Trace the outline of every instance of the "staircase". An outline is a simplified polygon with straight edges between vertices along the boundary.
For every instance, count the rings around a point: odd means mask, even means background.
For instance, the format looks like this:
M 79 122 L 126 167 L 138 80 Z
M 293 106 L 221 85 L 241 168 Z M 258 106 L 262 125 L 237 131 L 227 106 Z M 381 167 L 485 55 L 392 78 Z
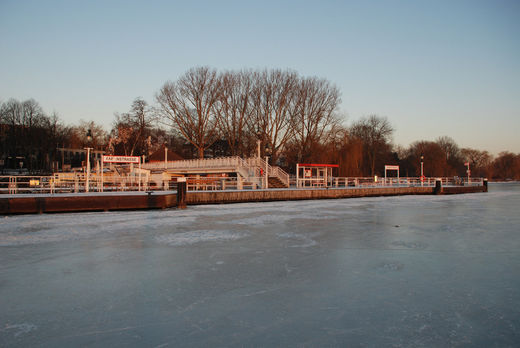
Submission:
M 287 188 L 287 185 L 286 185 L 281 181 L 279 177 L 275 176 L 269 176 L 268 179 L 268 187 L 271 188 Z
M 262 187 L 265 179 L 263 172 L 268 172 L 268 184 L 270 188 L 285 188 L 289 187 L 289 175 L 279 167 L 270 165 L 260 158 L 256 157 L 244 159 L 236 156 L 234 157 L 228 157 L 205 159 L 181 160 L 175 161 L 148 163 L 143 164 L 142 168 L 146 170 L 172 173 L 183 175 L 190 174 L 221 173 L 236 173 L 246 186 Z

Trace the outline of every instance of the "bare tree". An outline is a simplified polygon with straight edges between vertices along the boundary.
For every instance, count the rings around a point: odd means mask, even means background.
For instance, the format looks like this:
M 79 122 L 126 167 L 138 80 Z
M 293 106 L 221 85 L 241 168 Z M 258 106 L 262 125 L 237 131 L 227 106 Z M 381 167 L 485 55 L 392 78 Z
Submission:
M 156 97 L 164 116 L 171 121 L 173 126 L 192 144 L 197 148 L 199 157 L 204 158 L 204 150 L 210 146 L 217 139 L 218 129 L 216 126 L 215 113 L 215 107 L 220 95 L 220 84 L 215 70 L 207 67 L 192 68 L 176 82 L 166 82 Z
M 369 164 L 370 175 L 374 177 L 378 157 L 385 151 L 387 151 L 390 145 L 392 135 L 394 130 L 386 117 L 382 117 L 375 115 L 370 115 L 370 116 L 363 118 L 352 125 L 350 131 L 351 135 L 363 140 L 364 152 Z
M 8 102 L 0 104 L 0 121 L 1 125 L 0 140 L 0 156 L 8 166 L 18 167 L 19 160 L 31 172 L 46 170 L 50 170 L 52 162 L 56 155 L 56 149 L 60 140 L 63 138 L 63 129 L 56 114 L 49 117 L 45 113 L 37 101 L 30 99 L 21 102 L 11 98 Z
M 487 176 L 487 172 L 488 168 L 491 164 L 493 162 L 493 158 L 491 154 L 487 151 L 482 151 L 474 149 L 468 148 L 464 148 L 460 151 L 464 161 L 469 162 L 471 169 L 472 173 L 476 176 Z
M 250 104 L 252 85 L 252 74 L 248 71 L 242 71 L 238 72 L 226 72 L 220 75 L 220 79 L 221 93 L 219 101 L 216 105 L 216 112 L 219 128 L 223 136 L 227 141 L 232 155 L 244 155 L 246 152 L 246 144 L 248 128 L 251 117 L 251 109 Z
M 416 141 L 410 145 L 409 150 L 408 161 L 418 177 L 420 173 L 421 154 L 423 157 L 423 161 L 424 165 L 423 168 L 425 176 L 445 176 L 449 175 L 451 169 L 448 165 L 445 151 L 437 142 L 427 141 Z
M 446 158 L 449 162 L 450 159 L 459 159 L 460 155 L 460 150 L 458 146 L 454 140 L 450 137 L 446 136 L 442 136 L 437 138 L 436 142 L 439 144 L 446 154 Z
M 341 101 L 339 91 L 336 87 L 331 85 L 326 79 L 311 78 L 300 78 L 294 87 L 290 113 L 290 124 L 293 135 L 292 141 L 298 150 L 298 162 L 306 159 L 310 156 L 314 146 L 325 140 L 326 136 L 332 134 L 330 131 L 333 126 L 337 124 L 338 119 L 336 115 L 337 109 Z
M 450 169 L 445 173 L 448 175 L 455 175 L 459 172 L 463 170 L 463 161 L 461 157 L 461 151 L 459 147 L 454 140 L 450 137 L 446 136 L 441 137 L 437 138 L 436 142 L 444 151 L 446 156 L 446 160 L 448 165 Z
M 81 119 L 78 126 L 74 127 L 72 129 L 75 134 L 77 138 L 78 143 L 74 144 L 76 148 L 77 146 L 82 148 L 88 146 L 96 149 L 104 147 L 106 143 L 108 137 L 107 133 L 101 125 L 97 124 L 93 121 L 86 121 Z M 92 140 L 88 141 L 87 134 L 90 129 Z
M 153 112 L 146 102 L 146 101 L 141 98 L 136 98 L 132 104 L 131 110 L 127 113 L 119 114 L 115 114 L 116 118 L 111 136 L 110 144 L 111 146 L 118 145 L 123 148 L 125 155 L 133 156 L 135 154 L 141 155 L 146 154 L 148 155 L 148 148 L 149 146 L 147 140 L 150 135 L 151 130 L 155 117 Z
M 253 110 L 250 127 L 251 131 L 257 135 L 263 143 L 262 152 L 266 146 L 270 148 L 273 164 L 277 161 L 280 151 L 291 137 L 290 116 L 291 97 L 294 95 L 292 92 L 297 82 L 297 74 L 291 71 L 273 70 L 265 70 L 254 75 L 254 87 L 252 93 L 252 106 Z

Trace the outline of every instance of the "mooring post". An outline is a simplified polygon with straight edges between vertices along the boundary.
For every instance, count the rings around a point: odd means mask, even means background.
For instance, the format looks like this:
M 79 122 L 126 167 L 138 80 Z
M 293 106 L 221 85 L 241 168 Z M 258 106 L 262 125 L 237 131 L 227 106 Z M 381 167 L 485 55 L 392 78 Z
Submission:
M 187 187 L 186 178 L 177 178 L 177 208 L 181 209 L 185 209 L 186 207 L 186 199 Z
M 442 194 L 442 180 L 440 179 L 436 179 L 435 183 L 434 194 L 438 195 L 441 194 Z

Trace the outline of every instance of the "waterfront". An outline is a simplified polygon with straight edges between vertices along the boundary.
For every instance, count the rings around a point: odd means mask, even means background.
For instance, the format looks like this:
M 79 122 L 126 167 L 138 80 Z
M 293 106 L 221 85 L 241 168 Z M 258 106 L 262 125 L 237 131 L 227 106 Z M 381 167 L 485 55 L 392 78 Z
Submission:
M 178 210 L 15 216 L 3 217 L 0 232 L 0 346 L 314 346 L 518 346 L 520 319 L 520 184 L 490 184 L 489 193 L 442 196 L 414 196 L 196 206 Z

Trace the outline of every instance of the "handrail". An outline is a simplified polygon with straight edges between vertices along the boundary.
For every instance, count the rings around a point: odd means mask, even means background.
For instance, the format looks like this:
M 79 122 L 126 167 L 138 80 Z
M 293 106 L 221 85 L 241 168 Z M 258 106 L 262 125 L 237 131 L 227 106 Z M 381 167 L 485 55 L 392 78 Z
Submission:
M 272 166 L 269 164 L 263 159 L 259 157 L 255 157 L 251 158 L 246 159 L 248 160 L 250 164 L 253 163 L 258 167 L 263 169 L 264 171 L 267 167 L 267 175 L 270 176 L 274 176 L 278 178 L 288 187 L 290 186 L 290 178 L 289 174 L 284 171 L 284 170 L 277 166 Z
M 327 183 L 321 178 L 298 179 L 304 184 L 302 188 L 315 186 L 324 187 L 434 187 L 437 180 L 441 180 L 443 186 L 484 186 L 484 178 L 463 178 L 457 177 L 427 178 L 422 181 L 420 177 L 378 178 L 376 182 L 373 177 L 332 177 Z M 57 173 L 51 176 L 0 176 L 0 193 L 5 194 L 42 193 L 81 192 L 86 191 L 86 173 Z M 101 174 L 91 173 L 89 180 L 89 192 L 114 190 L 137 191 L 139 187 L 143 190 L 151 189 L 166 190 L 171 188 L 175 181 L 164 177 L 158 181 L 147 175 L 142 175 L 141 180 L 135 175 L 104 175 L 101 181 Z M 214 177 L 221 183 L 218 188 L 223 189 L 234 187 L 241 189 L 245 187 L 259 188 L 264 187 L 265 177 L 260 175 L 260 165 L 265 162 L 256 158 L 238 161 L 245 172 L 236 177 Z M 267 166 L 268 174 L 273 175 L 278 171 L 277 167 Z M 202 177 L 202 181 L 212 179 L 211 177 Z
M 151 170 L 156 169 L 162 169 L 166 170 L 171 169 L 183 169 L 185 170 L 196 169 L 233 168 L 246 179 L 258 176 L 257 169 L 267 170 L 267 175 L 277 177 L 289 188 L 289 175 L 279 167 L 270 165 L 261 158 L 255 157 L 244 159 L 238 156 L 233 156 L 231 157 L 224 157 L 205 159 L 195 159 L 160 162 L 146 163 L 142 165 L 142 168 Z
M 142 168 L 147 169 L 172 169 L 187 168 L 191 169 L 206 168 L 233 167 L 236 167 L 240 165 L 242 160 L 239 156 L 234 156 L 232 157 L 224 157 L 205 159 L 198 159 L 180 160 L 174 161 L 160 162 L 146 163 L 142 165 Z

